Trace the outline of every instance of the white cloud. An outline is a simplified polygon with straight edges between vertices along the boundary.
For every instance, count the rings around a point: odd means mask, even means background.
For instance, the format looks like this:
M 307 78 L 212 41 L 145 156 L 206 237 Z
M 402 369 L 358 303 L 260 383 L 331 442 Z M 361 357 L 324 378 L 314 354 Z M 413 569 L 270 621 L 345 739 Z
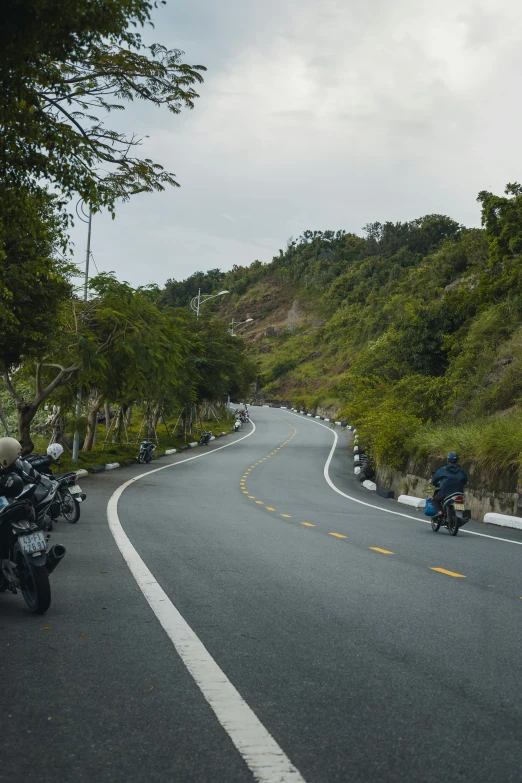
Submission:
M 155 37 L 186 50 L 186 59 L 210 66 L 196 111 L 176 117 L 135 106 L 128 116 L 136 128 L 151 135 L 143 150 L 175 172 L 183 188 L 156 196 L 140 196 L 123 208 L 117 222 L 98 217 L 92 239 L 98 264 L 136 283 L 184 276 L 196 270 L 268 259 L 304 228 L 358 229 L 371 219 L 407 220 L 429 212 L 444 212 L 467 224 L 479 224 L 475 194 L 482 188 L 501 190 L 506 182 L 522 178 L 518 139 L 522 110 L 517 99 L 521 68 L 522 4 L 517 0 L 397 0 L 264 0 L 231 0 L 217 4 L 206 0 L 195 0 L 181 11 L 173 3 L 161 14 Z

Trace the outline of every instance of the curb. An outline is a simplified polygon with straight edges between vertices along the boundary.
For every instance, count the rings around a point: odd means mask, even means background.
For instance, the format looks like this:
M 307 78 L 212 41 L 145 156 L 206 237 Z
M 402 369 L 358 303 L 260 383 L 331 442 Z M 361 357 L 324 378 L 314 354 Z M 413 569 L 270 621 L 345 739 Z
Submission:
M 394 499 L 395 497 L 395 492 L 392 490 L 378 486 L 376 492 L 378 496 L 389 499 Z
M 484 515 L 484 524 L 491 524 L 504 527 L 522 530 L 522 518 L 493 512 L 489 512 Z
M 97 474 L 127 466 L 137 464 L 137 458 L 128 458 L 119 463 L 117 462 L 89 467 L 86 469 L 79 469 L 76 471 L 70 471 L 75 473 L 77 478 L 85 477 L 90 474 Z M 168 449 L 163 452 L 159 452 L 153 456 L 155 460 L 165 456 L 169 456 L 188 449 L 199 447 L 199 442 L 193 442 L 182 446 L 178 449 Z M 225 436 L 229 433 L 223 432 L 212 436 L 211 440 L 214 440 L 219 437 Z
M 405 495 L 400 495 L 398 498 L 398 502 L 406 505 L 411 506 L 417 509 L 421 509 L 425 508 L 426 501 L 425 498 L 418 498 L 413 496 Z

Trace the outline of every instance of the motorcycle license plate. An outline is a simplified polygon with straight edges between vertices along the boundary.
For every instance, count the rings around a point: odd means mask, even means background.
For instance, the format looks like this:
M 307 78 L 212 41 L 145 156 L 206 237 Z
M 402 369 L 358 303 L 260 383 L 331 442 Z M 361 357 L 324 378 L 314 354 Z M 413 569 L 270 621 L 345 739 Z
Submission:
M 75 494 L 81 494 L 82 491 L 79 485 L 73 485 L 69 487 L 69 489 L 70 493 L 74 495 Z
M 40 531 L 38 531 L 27 535 L 20 536 L 18 540 L 20 544 L 22 551 L 27 554 L 33 553 L 46 550 L 46 540 L 44 534 Z
M 461 503 L 456 503 L 455 505 L 455 509 L 459 511 L 461 511 L 465 510 L 465 505 Z

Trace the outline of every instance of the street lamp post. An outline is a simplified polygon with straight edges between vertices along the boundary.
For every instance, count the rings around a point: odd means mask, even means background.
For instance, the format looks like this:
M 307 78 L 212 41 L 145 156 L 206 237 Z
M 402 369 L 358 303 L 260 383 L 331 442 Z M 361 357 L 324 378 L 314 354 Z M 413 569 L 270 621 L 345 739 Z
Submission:
M 234 330 L 234 328 L 242 325 L 246 323 L 251 322 L 255 319 L 249 318 L 242 322 L 235 322 L 233 318 L 230 324 L 230 326 L 229 333 L 230 331 L 231 336 L 236 336 Z
M 217 294 L 213 295 L 201 295 L 201 291 L 202 290 L 198 289 L 198 295 L 190 301 L 190 305 L 191 309 L 195 312 L 197 317 L 199 317 L 200 309 L 201 304 L 202 304 L 209 300 L 229 293 L 229 291 L 227 290 L 222 291 Z
M 76 208 L 77 215 L 83 222 L 88 224 L 88 232 L 86 254 L 85 272 L 84 279 L 84 301 L 87 301 L 88 291 L 89 269 L 92 219 L 92 210 L 89 208 L 88 218 L 85 212 L 83 202 L 79 201 Z M 78 461 L 79 449 L 79 432 L 76 426 L 73 439 L 72 462 L 75 463 Z M 77 397 L 76 412 L 76 419 L 78 420 L 81 414 L 81 409 L 82 395 L 80 390 Z

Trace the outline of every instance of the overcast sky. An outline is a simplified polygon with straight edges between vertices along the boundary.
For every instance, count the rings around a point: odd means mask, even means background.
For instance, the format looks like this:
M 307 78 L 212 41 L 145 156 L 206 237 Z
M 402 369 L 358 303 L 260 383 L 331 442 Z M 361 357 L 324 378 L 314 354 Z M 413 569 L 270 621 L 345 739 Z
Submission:
M 481 224 L 476 195 L 482 188 L 501 192 L 507 182 L 522 180 L 520 83 L 522 76 L 522 0 L 254 0 L 167 0 L 167 6 L 155 11 L 153 40 L 185 51 L 185 61 L 208 67 L 195 109 L 176 116 L 136 102 L 125 115 L 125 128 L 149 135 L 142 152 L 175 173 L 182 187 L 153 195 L 144 194 L 119 207 L 116 220 L 96 215 L 93 222 L 92 249 L 98 270 L 111 271 L 135 285 L 184 278 L 196 271 L 269 260 L 305 229 L 361 231 L 362 225 L 375 220 L 410 220 L 428 213 L 444 213 L 469 226 Z M 84 261 L 85 231 L 83 225 L 74 231 L 77 261 Z

